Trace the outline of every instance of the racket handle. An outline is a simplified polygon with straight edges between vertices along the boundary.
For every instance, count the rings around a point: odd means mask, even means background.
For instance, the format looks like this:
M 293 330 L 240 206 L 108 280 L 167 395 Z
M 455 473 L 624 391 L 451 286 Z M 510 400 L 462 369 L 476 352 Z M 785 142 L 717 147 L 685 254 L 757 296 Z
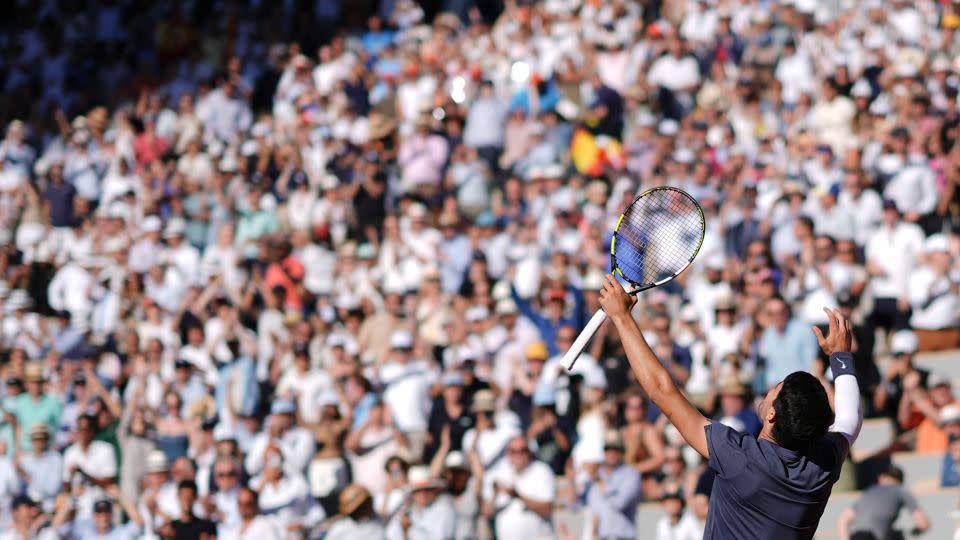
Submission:
M 605 311 L 599 309 L 592 317 L 581 332 L 572 345 L 562 358 L 561 363 L 568 371 L 571 370 L 574 364 L 591 339 L 595 334 L 607 317 Z

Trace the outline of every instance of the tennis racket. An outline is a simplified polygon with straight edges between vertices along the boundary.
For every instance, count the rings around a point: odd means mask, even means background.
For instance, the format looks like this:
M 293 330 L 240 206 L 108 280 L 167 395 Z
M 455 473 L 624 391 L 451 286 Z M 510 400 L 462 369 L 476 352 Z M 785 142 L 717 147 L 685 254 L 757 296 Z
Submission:
M 636 198 L 618 219 L 611 241 L 611 265 L 613 273 L 617 274 L 633 288 L 628 293 L 634 294 L 662 285 L 674 279 L 692 263 L 702 245 L 705 229 L 705 218 L 701 207 L 692 196 L 682 190 L 672 187 L 658 187 L 646 191 Z M 595 313 L 562 359 L 562 365 L 569 371 L 583 350 L 606 318 L 605 312 L 601 309 Z

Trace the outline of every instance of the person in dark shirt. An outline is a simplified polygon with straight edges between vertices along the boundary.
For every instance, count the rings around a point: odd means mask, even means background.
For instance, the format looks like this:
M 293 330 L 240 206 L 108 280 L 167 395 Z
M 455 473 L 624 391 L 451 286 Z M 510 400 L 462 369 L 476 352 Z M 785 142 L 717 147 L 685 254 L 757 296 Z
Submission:
M 792 373 L 768 392 L 758 409 L 763 425 L 759 437 L 740 433 L 720 423 L 708 420 L 688 401 L 647 343 L 630 311 L 637 299 L 627 294 L 613 275 L 607 275 L 600 297 L 601 306 L 616 327 L 635 375 L 646 393 L 673 424 L 688 444 L 708 460 L 708 467 L 717 473 L 711 490 L 704 539 L 749 538 L 808 539 L 813 537 L 843 463 L 862 426 L 859 391 L 852 353 L 852 323 L 835 310 L 825 309 L 830 321 L 827 337 L 817 328 L 812 329 L 823 351 L 829 356 L 835 384 L 835 413 L 823 385 L 812 374 L 800 371 Z
M 457 371 L 445 373 L 442 379 L 443 388 L 440 396 L 434 399 L 428 421 L 428 429 L 433 439 L 425 451 L 425 460 L 429 461 L 436 452 L 444 429 L 450 429 L 450 446 L 449 451 L 457 451 L 461 450 L 463 435 L 474 426 L 475 420 L 465 403 L 464 384 L 463 375 Z
M 183 480 L 178 485 L 178 495 L 181 511 L 179 518 L 169 522 L 161 529 L 161 535 L 166 540 L 213 540 L 216 536 L 216 527 L 212 521 L 197 517 L 193 512 L 193 507 L 198 497 L 198 491 L 196 483 L 191 480 Z
M 619 140 L 623 130 L 623 100 L 619 93 L 604 84 L 598 75 L 594 75 L 591 79 L 591 83 L 594 93 L 594 98 L 588 119 L 588 123 L 594 134 L 607 136 Z
M 50 217 L 50 222 L 53 227 L 71 227 L 74 221 L 74 200 L 77 194 L 77 190 L 72 184 L 65 182 L 62 174 L 63 168 L 63 163 L 54 163 L 51 167 L 49 173 L 49 183 L 43 193 L 44 205 Z

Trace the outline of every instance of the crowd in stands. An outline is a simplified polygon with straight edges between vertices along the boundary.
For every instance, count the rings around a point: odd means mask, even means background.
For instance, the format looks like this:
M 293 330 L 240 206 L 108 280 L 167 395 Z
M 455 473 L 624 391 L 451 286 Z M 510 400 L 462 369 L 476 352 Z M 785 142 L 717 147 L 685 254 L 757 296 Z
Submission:
M 916 354 L 960 348 L 960 3 L 944 1 L 696 0 L 540 0 L 412 2 L 256 1 L 18 0 L 1 23 L 0 267 L 0 539 L 568 539 L 701 539 L 714 473 L 635 384 L 613 325 L 605 324 L 570 373 L 559 362 L 597 305 L 616 217 L 645 189 L 669 184 L 693 194 L 706 213 L 706 236 L 694 264 L 674 282 L 642 294 L 634 313 L 650 345 L 684 391 L 712 419 L 753 435 L 761 428 L 753 403 L 793 370 L 810 371 L 831 391 L 831 374 L 810 327 L 827 323 L 822 307 L 837 307 L 855 323 L 857 373 L 867 415 L 892 420 L 900 449 L 943 456 L 943 486 L 960 486 L 960 404 L 950 376 L 916 366 Z M 841 521 L 850 536 L 891 527 L 877 509 L 908 507 L 922 527 L 925 517 L 892 468 Z M 870 488 L 851 462 L 834 491 Z M 640 502 L 663 504 L 660 523 L 637 523 Z

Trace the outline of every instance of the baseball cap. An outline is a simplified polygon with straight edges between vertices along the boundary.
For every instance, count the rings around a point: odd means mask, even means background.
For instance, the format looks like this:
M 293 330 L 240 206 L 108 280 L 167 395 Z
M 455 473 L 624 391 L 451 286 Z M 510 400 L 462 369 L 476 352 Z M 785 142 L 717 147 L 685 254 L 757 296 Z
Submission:
M 450 451 L 444 459 L 443 464 L 446 469 L 457 469 L 466 470 L 468 469 L 465 456 L 461 451 Z
M 390 348 L 397 350 L 409 350 L 413 348 L 413 336 L 408 331 L 402 330 L 398 330 L 393 332 L 390 339 Z
M 93 513 L 112 512 L 112 502 L 106 499 L 101 499 L 93 505 Z
M 927 381 L 927 387 L 931 389 L 936 388 L 942 386 L 951 386 L 951 382 L 948 376 L 942 373 L 937 372 L 933 372 L 928 375 Z
M 942 408 L 939 413 L 938 419 L 938 423 L 942 425 L 960 423 L 960 406 L 951 404 Z
M 286 400 L 278 400 L 273 402 L 270 409 L 270 414 L 294 414 L 295 410 L 295 405 L 292 401 Z
M 528 360 L 546 360 L 549 356 L 549 352 L 545 343 L 541 341 L 530 343 L 526 349 L 526 356 Z
M 463 386 L 464 382 L 463 377 L 461 373 L 457 371 L 452 371 L 444 374 L 442 378 L 442 385 L 446 387 L 447 386 Z
M 901 330 L 892 335 L 890 347 L 891 353 L 895 356 L 903 354 L 915 354 L 918 348 L 918 339 L 915 333 L 910 330 Z

